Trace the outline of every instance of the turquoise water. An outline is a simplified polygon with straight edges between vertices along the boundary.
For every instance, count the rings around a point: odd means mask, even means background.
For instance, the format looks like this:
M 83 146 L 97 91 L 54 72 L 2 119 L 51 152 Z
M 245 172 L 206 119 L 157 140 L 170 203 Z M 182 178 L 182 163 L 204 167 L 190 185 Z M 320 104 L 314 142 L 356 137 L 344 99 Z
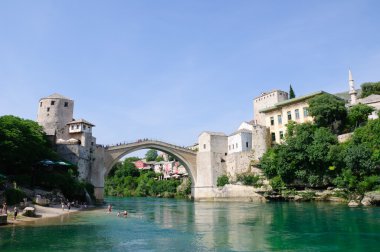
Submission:
M 337 205 L 325 203 L 223 203 L 195 202 L 171 199 L 137 198 L 110 198 L 106 200 L 114 205 L 114 213 L 106 214 L 104 209 L 84 212 L 73 214 L 47 222 L 41 222 L 36 225 L 4 227 L 0 228 L 0 251 L 163 251 L 380 251 L 380 208 L 350 208 L 344 205 Z M 115 213 L 118 209 L 122 210 L 126 209 L 129 213 L 128 218 L 117 217 Z

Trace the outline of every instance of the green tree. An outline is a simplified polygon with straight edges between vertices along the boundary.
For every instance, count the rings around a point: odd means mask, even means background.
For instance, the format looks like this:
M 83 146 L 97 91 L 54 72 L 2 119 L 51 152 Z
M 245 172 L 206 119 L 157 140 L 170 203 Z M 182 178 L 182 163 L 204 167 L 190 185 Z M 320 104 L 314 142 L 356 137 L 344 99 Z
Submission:
M 57 158 L 56 154 L 52 151 L 51 146 L 41 126 L 39 126 L 36 122 L 19 118 L 11 115 L 1 116 L 0 120 L 0 170 L 7 174 L 31 173 L 32 166 L 43 159 L 48 159 Z
M 155 159 L 156 162 L 160 162 L 164 160 L 162 156 L 157 156 L 156 161 Z
M 358 104 L 353 106 L 349 109 L 347 118 L 348 118 L 349 125 L 353 128 L 355 128 L 359 126 L 368 121 L 368 117 L 374 110 L 374 108 L 364 104 Z
M 363 83 L 361 86 L 362 91 L 361 96 L 363 98 L 368 96 L 372 94 L 375 94 L 380 95 L 380 82 L 366 82 L 368 83 Z
M 157 151 L 152 149 L 151 149 L 147 151 L 145 155 L 146 161 L 155 161 L 158 155 Z
M 291 99 L 296 97 L 294 91 L 292 87 L 292 85 L 290 85 L 289 94 L 289 99 Z
M 217 186 L 220 187 L 218 186 L 223 186 L 229 183 L 229 179 L 227 175 L 221 175 L 223 176 L 219 176 L 217 179 Z
M 322 94 L 317 96 L 316 96 L 309 100 L 309 109 L 310 115 L 314 117 L 315 122 L 318 127 L 325 127 L 329 128 L 335 132 L 338 133 L 342 127 L 346 119 L 347 115 L 347 111 L 345 107 L 345 102 L 339 98 L 333 95 L 329 94 Z

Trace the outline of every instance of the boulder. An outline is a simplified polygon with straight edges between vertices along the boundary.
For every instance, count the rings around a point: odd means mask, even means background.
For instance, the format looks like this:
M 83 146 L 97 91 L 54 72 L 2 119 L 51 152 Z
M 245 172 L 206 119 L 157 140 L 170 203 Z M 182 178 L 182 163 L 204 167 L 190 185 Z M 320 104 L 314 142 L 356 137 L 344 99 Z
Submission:
M 0 225 L 6 225 L 7 223 L 7 215 L 5 214 L 1 214 L 0 217 Z
M 348 204 L 349 207 L 355 207 L 359 206 L 359 203 L 357 201 L 353 200 L 351 200 Z
M 363 196 L 365 197 L 361 200 L 361 204 L 364 206 L 368 206 L 372 205 L 371 198 L 367 196 Z
M 35 208 L 33 207 L 26 207 L 25 209 L 24 207 L 23 214 L 25 216 L 30 217 L 34 217 L 35 215 Z
M 364 198 L 367 198 L 369 202 L 370 200 L 371 205 L 380 205 L 380 191 L 371 191 L 373 192 L 369 192 L 365 193 Z

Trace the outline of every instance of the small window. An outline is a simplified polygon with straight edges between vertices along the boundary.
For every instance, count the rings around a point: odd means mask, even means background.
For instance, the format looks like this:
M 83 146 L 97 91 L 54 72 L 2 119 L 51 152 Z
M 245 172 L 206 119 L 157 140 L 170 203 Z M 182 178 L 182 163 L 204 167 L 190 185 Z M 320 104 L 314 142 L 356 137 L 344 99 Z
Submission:
M 273 127 L 274 124 L 274 117 L 270 117 L 270 122 Z
M 281 125 L 282 123 L 282 115 L 278 115 L 277 118 L 278 116 L 278 124 Z
M 288 121 L 292 120 L 291 111 L 288 111 L 287 113 Z
M 295 112 L 295 116 L 296 120 L 299 119 L 300 119 L 299 109 L 296 109 Z
M 50 110 L 50 107 L 47 107 L 47 112 L 51 111 Z
M 86 129 L 86 125 L 83 125 L 83 129 L 85 130 Z
M 236 143 L 236 148 L 238 148 L 238 143 Z
M 281 139 L 283 139 L 284 136 L 283 131 L 281 131 L 279 132 L 280 138 Z
M 249 146 L 248 142 L 246 142 L 246 148 L 250 147 Z
M 40 107 L 42 107 L 42 102 L 40 102 Z
M 309 113 L 308 115 L 308 108 L 306 107 L 303 108 L 304 117 L 308 117 Z
M 55 101 L 51 101 L 51 105 L 55 105 Z
M 272 142 L 275 142 L 276 141 L 276 137 L 274 132 L 272 132 L 271 135 Z
M 77 124 L 76 127 L 76 129 L 79 129 L 79 124 Z
M 68 102 L 64 102 L 64 107 L 68 107 Z
M 74 130 L 74 125 L 71 125 L 71 129 Z
M 206 149 L 206 144 L 203 145 L 204 149 Z

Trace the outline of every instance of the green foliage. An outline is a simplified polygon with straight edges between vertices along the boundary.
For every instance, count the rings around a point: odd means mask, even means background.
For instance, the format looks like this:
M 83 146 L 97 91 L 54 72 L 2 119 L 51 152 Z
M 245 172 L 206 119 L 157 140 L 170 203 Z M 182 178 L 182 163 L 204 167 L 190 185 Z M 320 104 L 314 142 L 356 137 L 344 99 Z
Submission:
M 351 129 L 353 129 L 357 127 L 362 125 L 368 121 L 368 117 L 374 110 L 374 108 L 364 104 L 358 104 L 353 106 L 349 109 L 347 118 Z
M 217 186 L 220 187 L 225 186 L 223 185 L 229 184 L 229 179 L 227 175 L 221 175 L 223 176 L 219 176 L 217 179 Z
M 289 99 L 291 99 L 296 97 L 294 91 L 292 87 L 292 85 L 290 85 L 289 94 Z
M 271 186 L 273 190 L 281 190 L 285 188 L 286 188 L 286 184 L 285 183 L 281 178 L 280 176 L 275 176 L 277 177 L 273 177 L 270 181 L 270 186 Z
M 8 189 L 6 189 L 4 193 L 5 197 L 5 199 L 8 205 L 12 205 L 17 204 L 23 201 L 23 197 L 24 199 L 26 196 L 24 192 L 18 189 L 12 188 Z
M 11 115 L 0 116 L 0 170 L 6 174 L 13 174 L 15 175 L 25 173 L 30 173 L 33 165 L 39 161 L 48 158 L 53 158 L 57 155 L 51 150 L 49 142 L 41 126 L 39 126 L 36 122 L 19 118 Z
M 165 161 L 163 160 L 165 159 L 161 156 L 156 156 L 158 157 L 154 160 L 157 162 Z
M 380 82 L 366 82 L 368 83 L 363 83 L 361 86 L 362 92 L 361 97 L 363 98 L 368 96 L 372 94 L 376 94 L 380 95 Z
M 242 182 L 243 185 L 255 186 L 260 187 L 258 186 L 262 186 L 262 183 L 260 183 L 260 176 L 256 176 L 252 174 L 248 174 L 244 173 L 245 174 L 241 174 L 237 175 L 237 181 Z
M 333 95 L 327 94 L 323 94 L 316 96 L 309 100 L 309 109 L 310 115 L 314 117 L 315 123 L 318 127 L 324 127 L 329 128 L 335 132 L 338 132 L 342 127 L 346 119 L 347 113 L 345 106 L 345 102 L 337 97 Z
M 158 177 L 162 174 L 157 174 L 153 171 L 139 170 L 135 168 L 134 163 L 137 160 L 131 159 L 126 159 L 123 163 L 117 164 L 110 173 L 105 182 L 105 195 L 125 197 L 135 196 L 142 197 L 151 196 L 172 197 L 184 195 L 184 192 L 177 193 L 177 187 L 181 184 L 181 180 L 158 180 Z
M 157 151 L 152 149 L 151 149 L 147 151 L 145 155 L 146 161 L 155 161 L 158 155 Z
M 267 152 L 261 159 L 260 166 L 268 178 L 279 176 L 284 183 L 291 184 L 297 181 L 312 186 L 321 186 L 325 184 L 325 177 L 329 172 L 328 168 L 331 164 L 328 158 L 329 149 L 333 146 L 337 144 L 337 139 L 328 128 L 319 128 L 310 123 L 299 124 L 289 123 L 287 131 L 288 133 L 286 138 L 284 144 L 276 146 Z

